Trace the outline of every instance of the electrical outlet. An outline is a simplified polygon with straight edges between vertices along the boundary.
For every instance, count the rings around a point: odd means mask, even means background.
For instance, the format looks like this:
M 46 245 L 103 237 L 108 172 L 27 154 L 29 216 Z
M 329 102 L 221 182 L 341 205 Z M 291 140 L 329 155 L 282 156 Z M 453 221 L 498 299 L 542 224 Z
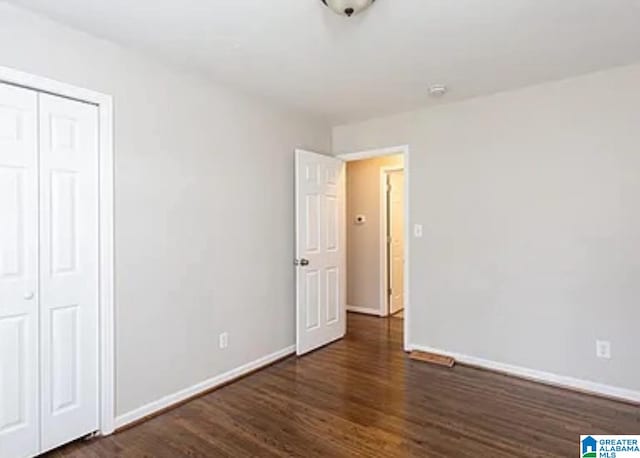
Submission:
M 414 227 L 414 236 L 417 238 L 421 238 L 423 235 L 423 226 L 420 224 L 415 224 Z
M 228 333 L 226 332 L 224 332 L 219 335 L 219 348 L 222 349 L 226 349 L 228 346 Z
M 608 341 L 601 340 L 597 340 L 596 343 L 596 355 L 598 358 L 605 359 L 611 359 L 611 343 Z

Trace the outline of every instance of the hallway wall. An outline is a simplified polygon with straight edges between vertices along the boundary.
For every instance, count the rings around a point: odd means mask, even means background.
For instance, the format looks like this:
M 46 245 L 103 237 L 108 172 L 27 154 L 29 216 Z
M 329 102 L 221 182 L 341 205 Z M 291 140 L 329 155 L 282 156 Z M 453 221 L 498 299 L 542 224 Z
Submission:
M 382 167 L 403 167 L 403 156 L 399 154 L 347 163 L 347 303 L 351 310 L 374 314 L 378 314 L 380 310 L 381 275 L 380 266 L 383 260 L 380 249 L 381 239 L 382 209 L 380 205 L 381 199 L 380 176 Z M 357 215 L 363 215 L 367 218 L 365 224 L 357 224 L 355 220 Z

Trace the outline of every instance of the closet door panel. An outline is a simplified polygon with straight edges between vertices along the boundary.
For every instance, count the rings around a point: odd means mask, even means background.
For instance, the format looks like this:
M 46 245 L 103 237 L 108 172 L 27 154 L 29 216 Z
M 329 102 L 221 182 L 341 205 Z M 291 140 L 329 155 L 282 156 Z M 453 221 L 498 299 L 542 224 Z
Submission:
M 40 181 L 41 217 L 40 221 L 41 261 L 41 275 L 42 403 L 42 432 L 43 450 L 48 450 L 98 430 L 98 184 L 98 109 L 92 105 L 40 93 Z
M 39 429 L 38 346 L 37 247 L 38 190 L 37 111 L 37 96 L 36 92 L 0 83 L 0 457 L 20 457 L 36 454 L 39 449 Z

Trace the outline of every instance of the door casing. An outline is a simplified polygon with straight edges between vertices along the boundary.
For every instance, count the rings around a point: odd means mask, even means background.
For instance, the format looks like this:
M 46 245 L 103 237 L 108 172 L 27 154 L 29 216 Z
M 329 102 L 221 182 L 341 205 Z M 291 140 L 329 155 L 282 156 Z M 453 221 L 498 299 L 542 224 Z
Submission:
M 113 131 L 113 100 L 112 96 L 9 68 L 0 66 L 0 82 L 93 104 L 98 107 L 99 128 L 98 137 L 99 159 L 99 188 L 98 192 L 99 210 L 99 278 L 98 282 L 99 332 L 99 433 L 104 436 L 113 433 L 115 428 L 115 339 L 114 294 L 114 164 Z

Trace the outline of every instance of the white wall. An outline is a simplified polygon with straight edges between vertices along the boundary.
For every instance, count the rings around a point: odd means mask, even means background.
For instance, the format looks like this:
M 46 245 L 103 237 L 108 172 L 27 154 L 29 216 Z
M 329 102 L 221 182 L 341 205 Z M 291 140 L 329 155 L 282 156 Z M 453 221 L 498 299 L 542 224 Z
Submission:
M 410 144 L 411 223 L 424 223 L 424 238 L 412 240 L 411 267 L 411 343 L 633 390 L 640 390 L 640 366 L 638 362 L 640 311 L 640 64 L 511 92 L 335 128 L 333 132 L 333 152 L 340 153 L 401 144 Z M 611 339 L 613 356 L 610 361 L 595 359 L 595 339 Z
M 262 102 L 213 85 L 203 79 L 174 71 L 132 52 L 0 3 L 0 64 L 113 95 L 115 99 L 116 213 L 117 414 L 122 414 L 154 400 L 294 344 L 293 150 L 297 147 L 328 151 L 331 131 L 319 121 L 271 107 Z M 228 330 L 230 346 L 224 353 L 217 349 L 218 333 Z

